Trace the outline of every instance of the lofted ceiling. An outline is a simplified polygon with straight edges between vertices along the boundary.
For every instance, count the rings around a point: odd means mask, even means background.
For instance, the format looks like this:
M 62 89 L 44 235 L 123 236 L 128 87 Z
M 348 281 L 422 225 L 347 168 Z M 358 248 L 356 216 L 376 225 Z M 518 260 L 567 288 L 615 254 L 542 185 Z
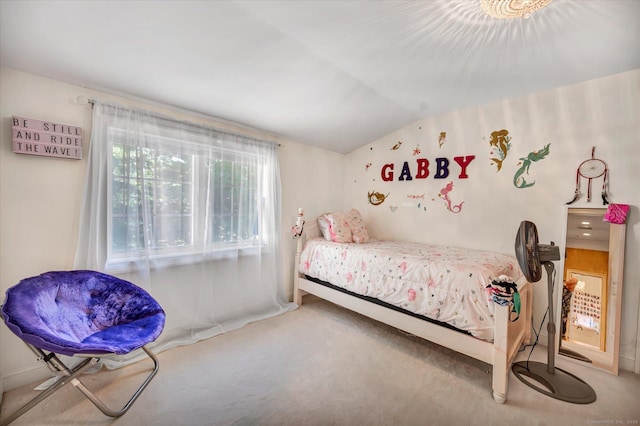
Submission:
M 640 0 L 555 0 L 547 7 L 522 20 L 498 20 L 484 15 L 477 0 L 385 1 L 269 1 L 32 1 L 0 0 L 0 65 L 83 86 L 154 101 L 266 131 L 274 135 L 345 154 L 420 119 L 433 115 L 533 93 L 634 69 L 640 68 Z

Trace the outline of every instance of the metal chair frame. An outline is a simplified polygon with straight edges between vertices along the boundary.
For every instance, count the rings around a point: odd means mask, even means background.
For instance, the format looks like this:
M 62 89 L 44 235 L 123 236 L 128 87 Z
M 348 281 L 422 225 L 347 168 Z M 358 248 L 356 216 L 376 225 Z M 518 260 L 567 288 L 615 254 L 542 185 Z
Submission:
M 157 373 L 159 369 L 159 362 L 156 356 L 144 345 L 141 349 L 154 361 L 154 368 L 141 385 L 125 405 L 119 410 L 113 410 L 108 407 L 77 378 L 77 377 L 90 367 L 96 365 L 102 357 L 110 355 L 111 354 L 102 354 L 98 355 L 91 354 L 75 355 L 88 357 L 79 364 L 71 369 L 60 360 L 55 353 L 51 352 L 47 354 L 43 350 L 25 342 L 26 345 L 36 354 L 38 361 L 44 361 L 49 369 L 55 373 L 59 372 L 63 374 L 49 387 L 8 417 L 0 421 L 0 426 L 6 426 L 47 398 L 60 389 L 66 384 L 70 383 L 75 387 L 99 409 L 106 415 L 110 417 L 119 417 L 126 413 L 142 392 Z

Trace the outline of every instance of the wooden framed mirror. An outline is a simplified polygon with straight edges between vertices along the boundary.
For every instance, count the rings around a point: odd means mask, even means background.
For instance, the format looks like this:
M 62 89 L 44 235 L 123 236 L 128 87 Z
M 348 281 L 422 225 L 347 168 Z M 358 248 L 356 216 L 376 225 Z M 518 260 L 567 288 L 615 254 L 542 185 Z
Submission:
M 617 375 L 618 365 L 623 272 L 624 258 L 625 224 L 612 224 L 603 221 L 607 208 L 567 207 L 565 218 L 565 251 L 563 273 L 561 282 L 559 314 L 560 318 L 558 354 L 575 361 L 589 364 Z

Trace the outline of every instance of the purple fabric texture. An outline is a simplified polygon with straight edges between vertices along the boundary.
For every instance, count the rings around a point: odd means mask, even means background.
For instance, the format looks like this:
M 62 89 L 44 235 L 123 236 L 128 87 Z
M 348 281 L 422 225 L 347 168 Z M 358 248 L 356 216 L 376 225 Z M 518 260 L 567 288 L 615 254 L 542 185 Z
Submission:
M 9 329 L 24 341 L 44 350 L 71 356 L 75 354 L 126 354 L 157 339 L 164 327 L 165 313 L 158 303 L 145 291 L 131 283 L 113 276 L 93 271 L 55 271 L 24 279 L 7 290 L 2 312 L 5 322 Z

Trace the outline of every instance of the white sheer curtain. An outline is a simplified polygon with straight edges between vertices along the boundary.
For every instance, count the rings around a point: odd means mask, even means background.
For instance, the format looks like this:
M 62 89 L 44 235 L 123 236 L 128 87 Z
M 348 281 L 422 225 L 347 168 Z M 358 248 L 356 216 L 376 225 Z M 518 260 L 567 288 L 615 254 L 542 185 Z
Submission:
M 161 116 L 141 110 L 96 102 L 94 106 L 92 130 L 75 268 L 99 270 L 129 280 L 150 292 L 164 308 L 167 315 L 165 331 L 152 347 L 156 351 L 195 342 L 295 308 L 294 304 L 287 302 L 282 281 L 280 238 L 280 184 L 277 145 Z M 119 365 L 108 360 L 107 365 L 113 367 Z

